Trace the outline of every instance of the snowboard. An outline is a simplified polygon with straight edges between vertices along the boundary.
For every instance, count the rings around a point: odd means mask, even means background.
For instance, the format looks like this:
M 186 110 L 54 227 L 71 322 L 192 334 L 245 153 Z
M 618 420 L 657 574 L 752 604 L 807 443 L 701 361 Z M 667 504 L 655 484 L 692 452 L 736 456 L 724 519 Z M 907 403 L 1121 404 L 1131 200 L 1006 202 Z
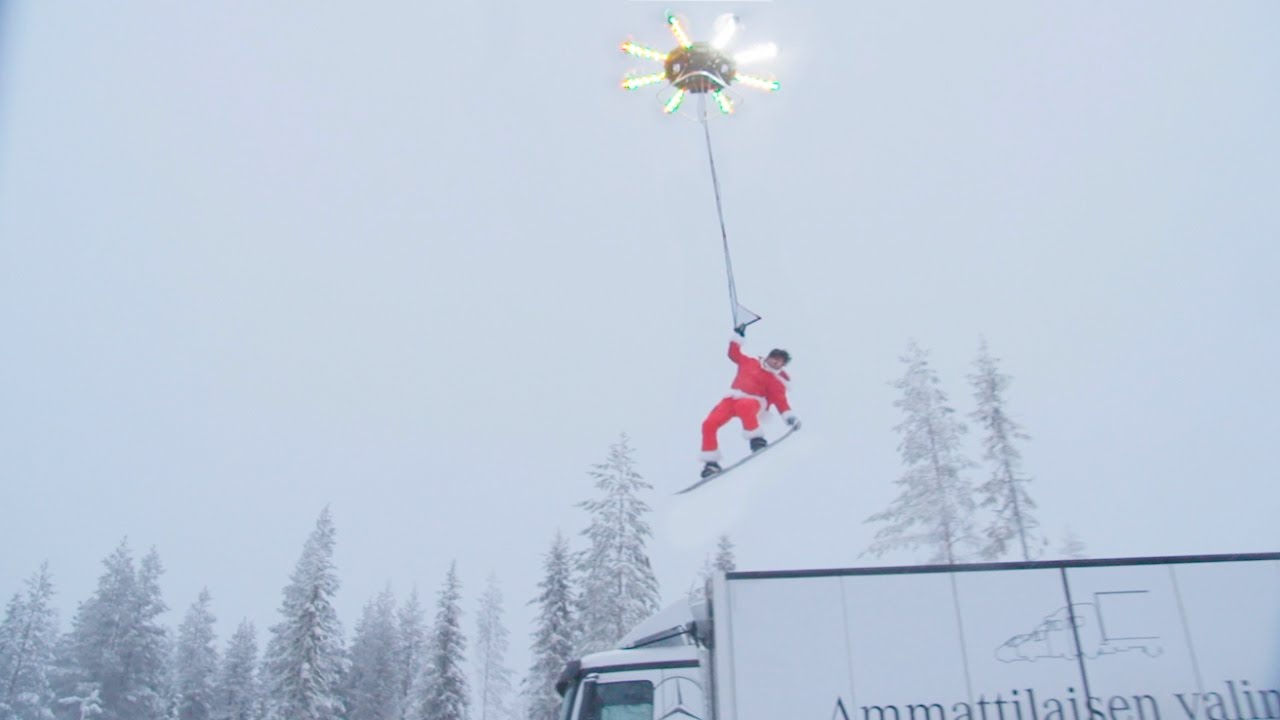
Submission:
M 799 429 L 796 427 L 790 427 L 787 432 L 776 440 L 772 441 L 760 450 L 751 453 L 736 462 L 722 468 L 720 472 L 698 479 L 698 481 L 674 494 L 678 495 L 687 493 L 717 478 L 721 477 L 736 468 L 740 467 L 756 457 L 763 454 L 784 441 Z

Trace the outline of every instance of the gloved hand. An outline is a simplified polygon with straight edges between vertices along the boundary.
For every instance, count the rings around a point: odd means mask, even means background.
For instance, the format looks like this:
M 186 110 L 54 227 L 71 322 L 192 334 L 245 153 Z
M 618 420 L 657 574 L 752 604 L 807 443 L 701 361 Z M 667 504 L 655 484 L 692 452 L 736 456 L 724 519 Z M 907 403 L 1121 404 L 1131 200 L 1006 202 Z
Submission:
M 785 420 L 788 425 L 796 429 L 800 429 L 801 424 L 799 418 L 794 415 L 789 415 Z
M 734 327 L 734 332 L 741 337 L 745 338 L 745 325 L 744 325 Z

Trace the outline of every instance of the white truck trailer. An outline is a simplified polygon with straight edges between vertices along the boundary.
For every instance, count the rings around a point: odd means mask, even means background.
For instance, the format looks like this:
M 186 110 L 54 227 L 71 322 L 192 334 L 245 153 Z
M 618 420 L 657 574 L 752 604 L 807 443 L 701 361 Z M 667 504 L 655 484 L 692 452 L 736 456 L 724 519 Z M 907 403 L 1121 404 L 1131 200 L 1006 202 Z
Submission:
M 561 720 L 1280 720 L 1280 553 L 717 574 L 700 601 L 679 603 L 634 629 L 615 650 L 593 654 L 569 664 L 556 685 L 563 698 Z

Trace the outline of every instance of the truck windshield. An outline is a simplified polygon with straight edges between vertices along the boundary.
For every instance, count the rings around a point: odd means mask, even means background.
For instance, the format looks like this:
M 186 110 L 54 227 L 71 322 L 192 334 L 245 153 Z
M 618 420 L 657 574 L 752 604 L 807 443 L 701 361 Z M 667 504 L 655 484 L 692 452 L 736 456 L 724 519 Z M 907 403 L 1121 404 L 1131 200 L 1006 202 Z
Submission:
M 583 708 L 580 720 L 653 720 L 654 687 L 650 681 L 627 681 L 611 683 L 588 683 L 583 701 Z

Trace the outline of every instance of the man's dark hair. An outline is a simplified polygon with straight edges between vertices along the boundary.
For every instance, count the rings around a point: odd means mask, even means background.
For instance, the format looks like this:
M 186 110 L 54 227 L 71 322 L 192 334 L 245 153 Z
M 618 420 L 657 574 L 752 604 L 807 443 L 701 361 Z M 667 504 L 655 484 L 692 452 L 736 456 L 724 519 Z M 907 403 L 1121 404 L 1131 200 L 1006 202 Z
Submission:
M 789 364 L 791 357 L 787 351 L 782 349 L 772 349 L 767 357 L 773 358 L 774 357 L 780 358 L 785 364 Z

